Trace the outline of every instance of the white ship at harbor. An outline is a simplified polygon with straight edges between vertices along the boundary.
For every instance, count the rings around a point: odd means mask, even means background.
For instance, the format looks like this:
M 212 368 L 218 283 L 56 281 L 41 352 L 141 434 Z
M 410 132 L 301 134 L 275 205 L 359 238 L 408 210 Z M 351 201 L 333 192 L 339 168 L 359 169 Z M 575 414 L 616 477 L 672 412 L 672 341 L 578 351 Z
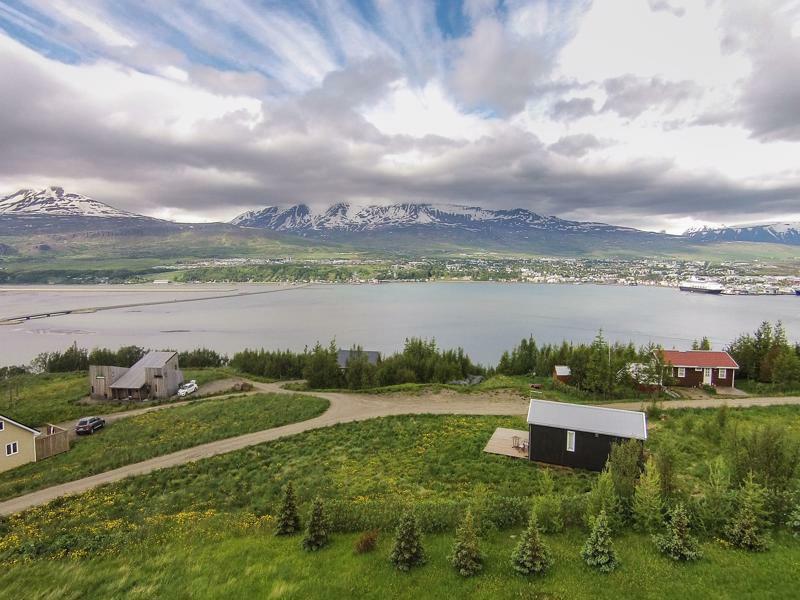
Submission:
M 692 279 L 680 282 L 679 287 L 680 290 L 689 292 L 711 294 L 721 294 L 725 288 L 719 282 L 708 280 L 704 280 L 692 278 Z

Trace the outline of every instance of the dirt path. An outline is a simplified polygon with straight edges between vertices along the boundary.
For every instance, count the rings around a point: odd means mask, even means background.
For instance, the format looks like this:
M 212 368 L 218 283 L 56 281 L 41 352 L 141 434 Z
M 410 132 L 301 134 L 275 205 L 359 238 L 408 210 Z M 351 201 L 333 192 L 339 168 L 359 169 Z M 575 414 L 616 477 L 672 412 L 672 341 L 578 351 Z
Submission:
M 800 397 L 794 396 L 775 397 L 752 397 L 730 398 L 717 398 L 711 397 L 700 399 L 663 401 L 659 406 L 664 409 L 701 408 L 715 408 L 725 404 L 729 407 L 734 408 L 780 405 L 800 405 Z M 628 410 L 638 410 L 647 406 L 647 402 L 623 402 L 607 404 L 603 406 Z
M 78 494 L 98 486 L 132 476 L 145 474 L 155 470 L 188 463 L 322 427 L 392 415 L 411 414 L 525 415 L 529 401 L 513 394 L 495 394 L 487 395 L 448 393 L 415 396 L 407 395 L 373 395 L 350 393 L 316 392 L 312 394 L 330 401 L 329 409 L 318 417 L 305 421 L 208 443 L 119 468 L 75 481 L 62 484 L 34 492 L 0 503 L 0 514 L 11 514 L 46 503 L 61 496 Z M 662 403 L 665 409 L 717 407 L 724 402 L 732 407 L 747 406 L 764 406 L 778 404 L 800 404 L 800 397 L 774 397 L 733 399 L 679 400 Z M 288 393 L 278 383 L 268 384 L 253 382 L 254 392 Z M 184 403 L 175 403 L 119 414 L 117 418 L 156 409 L 172 407 Z M 614 408 L 637 410 L 643 405 L 639 402 L 609 404 Z

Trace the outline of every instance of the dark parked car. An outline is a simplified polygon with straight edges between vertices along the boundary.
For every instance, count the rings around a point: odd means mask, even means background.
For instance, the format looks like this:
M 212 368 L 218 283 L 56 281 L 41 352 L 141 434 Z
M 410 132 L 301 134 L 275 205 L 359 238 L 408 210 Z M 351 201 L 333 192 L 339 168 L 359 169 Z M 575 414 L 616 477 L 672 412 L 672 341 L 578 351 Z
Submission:
M 105 426 L 105 420 L 98 417 L 87 417 L 79 420 L 75 429 L 77 435 L 86 434 L 92 434 L 99 429 Z

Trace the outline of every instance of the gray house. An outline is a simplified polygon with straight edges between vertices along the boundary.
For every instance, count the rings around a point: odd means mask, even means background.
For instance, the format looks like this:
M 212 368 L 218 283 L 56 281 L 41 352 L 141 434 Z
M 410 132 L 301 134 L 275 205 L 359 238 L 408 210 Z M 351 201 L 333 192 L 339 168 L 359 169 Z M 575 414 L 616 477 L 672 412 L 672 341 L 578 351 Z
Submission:
M 337 353 L 337 361 L 339 368 L 343 370 L 347 368 L 347 363 L 352 356 L 357 353 L 356 351 L 339 349 Z M 380 360 L 380 353 L 376 351 L 361 351 L 362 354 L 366 355 L 368 362 L 373 365 L 377 365 Z
M 178 352 L 166 352 L 149 352 L 130 368 L 92 365 L 89 370 L 91 397 L 99 399 L 132 400 L 162 399 L 168 398 L 175 394 L 184 380 L 178 364 Z

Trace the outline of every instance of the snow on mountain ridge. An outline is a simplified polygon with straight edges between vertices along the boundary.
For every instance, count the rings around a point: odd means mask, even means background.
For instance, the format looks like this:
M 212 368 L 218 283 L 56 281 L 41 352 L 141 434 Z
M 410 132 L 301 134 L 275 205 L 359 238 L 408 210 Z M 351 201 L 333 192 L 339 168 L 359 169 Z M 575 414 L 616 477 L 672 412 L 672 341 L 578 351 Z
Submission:
M 0 215 L 9 216 L 70 216 L 116 218 L 141 218 L 139 215 L 118 209 L 83 195 L 65 192 L 62 187 L 52 186 L 42 190 L 22 189 L 10 195 L 0 199 Z
M 684 235 L 692 239 L 702 241 L 732 241 L 765 242 L 800 245 L 800 222 L 776 222 L 772 223 L 748 224 L 714 227 L 704 227 L 687 230 Z
M 337 203 L 323 210 L 315 211 L 303 204 L 287 207 L 269 206 L 263 209 L 243 213 L 232 220 L 231 224 L 282 231 L 306 231 L 313 232 L 336 231 L 349 231 L 354 232 L 380 230 L 399 227 L 422 226 L 432 226 L 464 229 L 474 231 L 489 229 L 495 226 L 523 229 L 548 229 L 564 231 L 636 231 L 631 229 L 598 223 L 588 223 L 564 220 L 556 217 L 544 216 L 522 208 L 492 210 L 479 207 L 447 204 L 440 205 L 410 203 L 356 206 L 346 203 Z

